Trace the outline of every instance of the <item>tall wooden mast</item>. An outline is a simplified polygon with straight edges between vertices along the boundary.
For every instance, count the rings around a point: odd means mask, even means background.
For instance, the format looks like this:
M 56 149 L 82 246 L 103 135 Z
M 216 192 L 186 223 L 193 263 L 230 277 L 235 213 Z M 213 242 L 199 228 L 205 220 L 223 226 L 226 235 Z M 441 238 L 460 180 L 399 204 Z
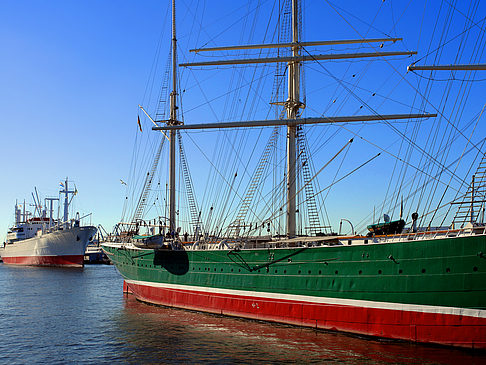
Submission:
M 173 161 L 172 156 L 173 147 L 175 155 L 175 132 L 181 129 L 232 128 L 283 125 L 287 125 L 287 193 L 287 237 L 296 237 L 296 179 L 297 175 L 296 134 L 300 124 L 353 122 L 363 121 L 435 117 L 437 114 L 416 114 L 370 115 L 339 117 L 301 118 L 299 109 L 303 107 L 300 97 L 300 67 L 302 62 L 325 60 L 414 55 L 413 51 L 372 52 L 364 53 L 344 53 L 340 54 L 332 53 L 312 55 L 300 55 L 300 49 L 305 46 L 351 44 L 356 44 L 378 42 L 395 42 L 401 38 L 356 39 L 308 42 L 300 42 L 299 0 L 292 0 L 292 42 L 279 44 L 261 44 L 242 46 L 232 46 L 201 48 L 190 50 L 197 53 L 208 51 L 229 51 L 245 49 L 256 49 L 290 47 L 293 55 L 286 57 L 272 57 L 253 59 L 241 58 L 235 59 L 185 63 L 178 65 L 184 67 L 215 66 L 227 66 L 231 65 L 281 62 L 287 63 L 288 73 L 288 99 L 284 102 L 287 113 L 287 120 L 274 120 L 238 122 L 209 123 L 184 125 L 177 121 L 175 101 L 176 91 L 175 66 L 173 66 L 173 91 L 171 95 L 171 118 L 165 125 L 157 125 L 151 129 L 156 130 L 170 130 L 171 150 L 171 156 L 170 219 L 171 229 L 175 228 L 175 156 Z M 175 65 L 175 25 L 173 25 L 173 65 Z M 175 23 L 175 9 L 173 4 L 173 23 Z
M 288 125 L 287 130 L 287 221 L 287 236 L 291 238 L 296 235 L 296 132 L 298 127 L 295 125 Z M 300 62 L 295 60 L 288 62 L 288 98 L 285 104 L 287 112 L 287 119 L 297 119 L 299 116 L 300 100 Z M 299 57 L 299 23 L 298 0 L 292 0 L 292 41 L 294 45 L 292 47 L 292 56 L 295 58 Z
M 170 142 L 170 153 L 169 160 L 170 158 L 169 177 L 169 221 L 170 233 L 176 230 L 176 209 L 175 205 L 176 199 L 175 193 L 176 179 L 175 167 L 176 155 L 176 130 L 171 130 L 169 138 Z M 172 0 L 172 76 L 172 91 L 170 95 L 170 118 L 166 123 L 171 126 L 180 124 L 177 120 L 177 108 L 176 104 L 177 92 L 177 59 L 176 55 L 177 45 L 176 33 L 175 14 L 175 0 Z

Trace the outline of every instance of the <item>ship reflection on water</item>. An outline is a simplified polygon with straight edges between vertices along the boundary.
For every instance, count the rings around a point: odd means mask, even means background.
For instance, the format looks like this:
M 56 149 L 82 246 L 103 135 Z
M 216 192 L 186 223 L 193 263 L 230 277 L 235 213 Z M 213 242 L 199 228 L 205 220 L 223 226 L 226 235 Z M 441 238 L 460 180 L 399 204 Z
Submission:
M 118 332 L 124 335 L 118 340 L 125 341 L 123 358 L 129 361 L 140 361 L 154 363 L 199 363 L 203 362 L 220 363 L 326 363 L 336 362 L 350 364 L 370 363 L 375 364 L 432 364 L 483 363 L 485 354 L 458 349 L 419 345 L 396 341 L 370 339 L 345 334 L 221 316 L 150 305 L 139 302 L 131 295 L 126 295 L 123 310 L 115 321 L 120 327 Z

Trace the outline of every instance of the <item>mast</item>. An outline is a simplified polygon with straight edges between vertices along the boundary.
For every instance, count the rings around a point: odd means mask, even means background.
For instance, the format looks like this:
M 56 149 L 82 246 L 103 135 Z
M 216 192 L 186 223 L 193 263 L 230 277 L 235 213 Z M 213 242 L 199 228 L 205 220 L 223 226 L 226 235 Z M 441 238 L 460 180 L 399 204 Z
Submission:
M 69 194 L 68 187 L 68 179 L 66 178 L 65 182 L 64 191 L 61 191 L 65 193 L 64 202 L 64 210 L 63 221 L 66 225 L 66 223 L 68 219 L 68 208 L 69 204 L 68 199 L 68 192 Z
M 297 126 L 288 125 L 287 130 L 287 235 L 290 239 L 296 235 L 296 136 Z M 300 100 L 300 62 L 296 61 L 292 61 L 288 63 L 288 98 L 286 103 L 287 115 L 287 119 L 296 119 L 298 116 L 298 112 L 301 105 Z M 298 0 L 292 0 L 292 41 L 295 45 L 292 48 L 292 57 L 299 57 L 299 48 L 298 44 L 299 38 Z
M 299 42 L 299 46 L 303 47 L 330 45 L 355 44 L 371 43 L 378 42 L 394 42 L 404 40 L 401 38 L 374 38 L 372 39 L 359 39 L 337 40 L 320 41 L 306 42 Z M 188 50 L 193 53 L 212 51 L 233 50 L 256 49 L 280 48 L 285 47 L 291 47 L 295 45 L 292 43 L 282 43 L 278 44 L 264 44 L 242 45 L 235 46 L 215 47 L 210 47 L 194 49 Z
M 60 194 L 64 194 L 64 211 L 63 220 L 64 226 L 66 229 L 68 225 L 67 220 L 68 222 L 68 211 L 69 203 L 68 194 L 74 194 L 76 190 L 69 190 L 68 187 L 68 179 L 67 177 L 64 183 L 64 186 L 60 185 L 64 188 L 60 192 Z
M 424 113 L 420 114 L 385 114 L 344 116 L 332 117 L 320 117 L 306 118 L 269 120 L 237 121 L 226 122 L 177 125 L 154 126 L 151 130 L 158 130 L 162 131 L 171 130 L 211 129 L 237 128 L 256 127 L 286 126 L 291 125 L 293 126 L 307 124 L 322 124 L 364 122 L 373 121 L 380 121 L 427 118 L 434 118 L 438 115 L 434 113 Z
M 175 167 L 176 155 L 176 130 L 171 130 L 169 138 L 170 142 L 170 150 L 169 185 L 169 232 L 175 232 L 176 226 L 176 219 L 175 215 L 176 211 L 175 205 L 176 199 L 175 195 L 176 177 Z M 172 0 L 172 91 L 170 95 L 170 118 L 167 124 L 170 125 L 176 125 L 180 123 L 177 120 L 177 108 L 176 104 L 177 90 L 177 73 L 176 64 L 177 60 L 176 53 L 177 46 L 175 18 L 175 0 Z
M 486 64 L 465 64 L 459 65 L 461 64 L 443 65 L 433 65 L 417 66 L 414 64 L 407 66 L 407 71 L 424 70 L 448 70 L 452 71 L 457 70 L 471 71 L 480 70 L 486 70 Z
M 18 201 L 16 199 L 15 210 L 15 225 L 17 225 L 21 223 L 21 211 L 18 205 Z
M 439 65 L 427 65 L 419 66 L 412 64 L 407 67 L 407 72 L 422 71 L 482 71 L 486 70 L 486 64 L 482 63 L 483 64 L 461 64 Z M 470 214 L 470 223 L 474 225 L 474 210 L 475 178 L 474 173 L 472 176 L 471 189 Z M 453 221 L 453 226 L 456 219 L 461 211 L 461 206 L 460 206 Z M 464 222 L 467 218 L 467 214 L 464 218 Z M 481 166 L 482 162 L 478 165 Z M 478 213 L 478 219 L 479 217 L 479 211 Z M 484 213 L 484 207 L 483 210 Z
M 52 226 L 53 222 L 53 201 L 57 200 L 58 202 L 59 198 L 45 198 L 46 201 L 49 201 L 50 206 L 49 207 L 49 222 L 48 229 L 50 230 Z
M 301 63 L 323 60 L 346 59 L 395 56 L 402 55 L 416 55 L 416 51 L 396 52 L 342 53 L 343 54 L 330 53 L 315 55 L 301 55 L 300 51 L 304 45 L 330 45 L 379 42 L 383 39 L 322 41 L 300 43 L 300 34 L 299 4 L 298 0 L 292 0 L 292 39 L 291 43 L 271 44 L 267 45 L 257 44 L 245 46 L 230 46 L 193 49 L 192 52 L 219 51 L 228 50 L 274 48 L 289 47 L 292 52 L 291 56 L 281 57 L 282 56 L 253 59 L 245 58 L 185 63 L 178 65 L 184 67 L 215 66 L 225 66 L 247 64 L 285 62 L 287 66 L 288 76 L 288 97 L 284 103 L 275 103 L 279 105 L 285 104 L 287 119 L 283 120 L 273 120 L 242 122 L 230 122 L 181 125 L 175 118 L 175 109 L 174 114 L 165 126 L 160 125 L 154 126 L 152 130 L 170 130 L 172 143 L 172 133 L 179 129 L 231 128 L 282 125 L 287 125 L 286 168 L 286 199 L 287 203 L 286 224 L 286 233 L 289 238 L 296 236 L 296 188 L 297 168 L 296 164 L 297 156 L 297 131 L 301 124 L 327 123 L 380 120 L 435 117 L 435 114 L 354 116 L 338 118 L 301 118 L 299 109 L 305 107 L 300 100 L 300 93 Z M 384 41 L 394 42 L 402 38 L 388 38 Z M 175 90 L 174 93 L 174 101 L 171 97 L 171 104 L 175 105 Z M 175 44 L 175 32 L 174 34 L 173 45 Z

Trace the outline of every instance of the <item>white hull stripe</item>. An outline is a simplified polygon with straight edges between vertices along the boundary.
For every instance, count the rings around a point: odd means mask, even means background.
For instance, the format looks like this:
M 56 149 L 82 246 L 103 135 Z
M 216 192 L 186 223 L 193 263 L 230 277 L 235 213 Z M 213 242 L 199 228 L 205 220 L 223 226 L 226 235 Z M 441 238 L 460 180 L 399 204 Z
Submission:
M 332 305 L 338 305 L 377 309 L 386 309 L 390 310 L 439 314 L 448 315 L 464 316 L 480 318 L 486 318 L 486 310 L 464 308 L 422 305 L 372 301 L 336 298 L 309 296 L 266 292 L 248 291 L 207 287 L 171 284 L 131 280 L 125 278 L 126 283 L 157 288 L 189 291 L 205 293 L 239 296 L 252 297 L 267 299 L 284 300 L 288 301 L 303 302 Z

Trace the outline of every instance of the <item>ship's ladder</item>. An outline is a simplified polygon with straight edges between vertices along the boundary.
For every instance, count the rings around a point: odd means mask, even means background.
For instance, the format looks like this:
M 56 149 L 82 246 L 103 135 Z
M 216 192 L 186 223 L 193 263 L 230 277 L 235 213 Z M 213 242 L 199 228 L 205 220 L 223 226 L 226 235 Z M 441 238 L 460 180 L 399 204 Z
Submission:
M 308 147 L 307 140 L 303 129 L 301 126 L 297 129 L 298 153 L 303 180 L 306 199 L 308 222 L 308 228 L 312 236 L 315 235 L 321 231 L 321 227 L 315 196 L 313 185 L 311 182 L 312 176 L 310 168 L 310 162 L 307 151 Z
M 168 56 L 168 60 L 167 60 L 163 78 L 160 91 L 159 98 L 155 115 L 157 120 L 164 120 L 168 119 L 167 114 L 168 109 L 167 102 L 170 98 L 168 96 L 168 85 L 170 76 L 171 68 L 171 60 L 172 52 L 169 52 Z
M 245 229 L 245 219 L 256 192 L 260 184 L 262 178 L 270 160 L 272 152 L 274 151 L 278 137 L 279 128 L 275 127 L 260 158 L 259 162 L 256 168 L 252 179 L 249 184 L 244 198 L 240 206 L 240 208 L 234 221 L 228 226 L 228 237 L 238 237 L 242 229 Z
M 177 135 L 179 144 L 180 160 L 184 183 L 186 190 L 190 213 L 191 219 L 191 224 L 194 230 L 194 239 L 196 242 L 200 233 L 200 214 L 194 193 L 193 184 L 188 165 L 182 142 L 182 138 L 181 134 L 177 130 Z
M 248 188 L 245 196 L 241 204 L 237 215 L 234 221 L 228 226 L 228 237 L 238 237 L 241 232 L 245 230 L 246 226 L 245 220 L 252 201 L 260 183 L 261 178 L 269 161 L 270 155 L 276 145 L 279 130 L 275 128 L 271 136 L 261 157 Z M 288 66 L 277 61 L 274 77 L 272 96 L 272 100 L 271 104 L 277 106 L 278 118 L 284 118 L 286 114 L 285 108 L 278 113 L 278 107 L 284 106 L 285 102 L 280 101 L 284 98 L 286 72 Z M 291 16 L 292 12 L 291 5 L 291 1 L 285 0 L 282 4 L 282 14 L 280 24 L 279 43 L 291 42 Z M 285 47 L 277 49 L 277 56 L 281 57 L 286 55 L 290 55 L 290 49 Z
M 472 177 L 472 180 L 466 192 L 460 201 L 452 203 L 459 205 L 452 223 L 456 229 L 462 227 L 467 223 L 484 223 L 484 218 L 486 198 L 486 154 L 484 154 L 475 173 Z
M 165 139 L 166 138 L 161 138 L 159 146 L 150 170 L 147 173 L 144 183 L 142 193 L 138 201 L 132 221 L 134 223 L 141 219 L 145 208 L 147 204 L 147 200 L 150 193 L 154 175 L 157 169 Z
M 286 89 L 286 84 L 285 80 L 287 76 L 287 64 L 278 61 L 275 65 L 276 68 L 274 76 L 272 94 L 272 104 L 278 106 L 284 106 L 284 93 Z M 292 34 L 291 23 L 292 7 L 291 9 L 292 1 L 286 0 L 281 5 L 281 12 L 279 26 L 280 30 L 279 34 L 278 43 L 288 43 L 292 42 Z M 287 47 L 277 48 L 277 57 L 291 56 L 291 50 Z M 286 114 L 285 108 L 281 111 Z M 277 107 L 277 114 L 279 114 Z

